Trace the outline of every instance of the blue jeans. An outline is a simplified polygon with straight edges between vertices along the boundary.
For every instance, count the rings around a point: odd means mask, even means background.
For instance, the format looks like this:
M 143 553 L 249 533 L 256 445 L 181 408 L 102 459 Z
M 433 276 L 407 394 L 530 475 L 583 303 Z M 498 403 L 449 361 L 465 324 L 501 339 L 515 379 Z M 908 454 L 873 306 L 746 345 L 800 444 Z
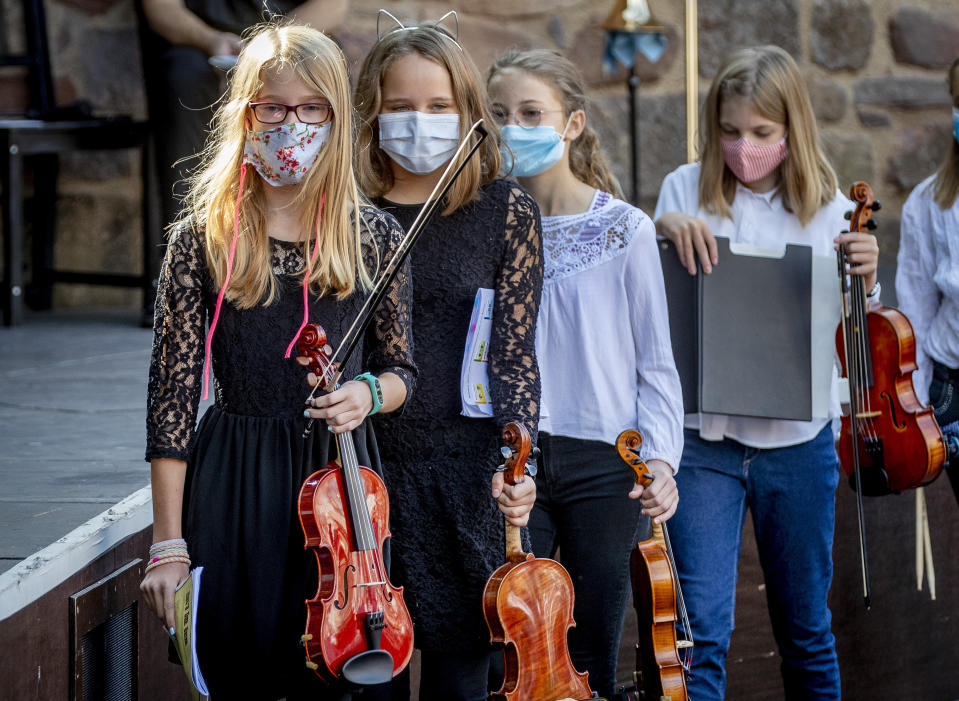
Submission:
M 839 465 L 829 425 L 808 443 L 777 449 L 754 449 L 732 440 L 702 441 L 697 431 L 686 430 L 682 463 L 676 477 L 680 498 L 677 514 L 667 523 L 695 642 L 688 684 L 689 697 L 698 701 L 724 698 L 726 682 L 725 663 L 734 622 L 735 593 L 743 527 L 747 508 L 751 510 L 773 632 L 779 649 L 786 699 L 840 699 L 840 678 L 827 600 L 831 580 L 836 488 L 839 480 Z
M 542 457 L 537 482 L 537 497 L 529 522 L 529 533 L 536 557 L 553 557 L 558 549 L 562 563 L 570 575 L 575 589 L 574 616 L 576 627 L 570 630 L 568 637 L 571 658 L 578 671 L 588 671 L 590 688 L 602 697 L 611 698 L 614 692 L 617 656 L 630 588 L 629 577 L 629 555 L 636 542 L 641 522 L 649 522 L 641 516 L 639 501 L 627 497 L 634 483 L 633 473 L 611 444 L 540 433 L 539 441 Z

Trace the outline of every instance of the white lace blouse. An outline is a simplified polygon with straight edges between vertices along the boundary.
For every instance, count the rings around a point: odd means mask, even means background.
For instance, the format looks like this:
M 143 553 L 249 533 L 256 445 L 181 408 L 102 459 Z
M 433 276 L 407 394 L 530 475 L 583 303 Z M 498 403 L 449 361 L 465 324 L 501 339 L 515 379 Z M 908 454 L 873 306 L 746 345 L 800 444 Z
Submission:
M 543 217 L 544 281 L 535 344 L 542 382 L 542 408 L 539 429 L 556 435 L 614 443 L 621 430 L 637 428 L 645 438 L 640 453 L 644 459 L 661 459 L 677 470 L 682 452 L 682 408 L 681 389 L 671 350 L 665 293 L 653 223 L 641 210 L 598 191 L 589 210 L 578 215 Z
M 921 183 L 913 190 L 903 207 L 896 279 L 896 289 L 900 308 L 913 325 L 916 338 L 917 372 L 912 376 L 918 399 L 924 404 L 928 404 L 928 390 L 932 377 L 932 359 L 952 368 L 959 368 L 959 198 L 945 211 L 934 200 L 934 175 Z

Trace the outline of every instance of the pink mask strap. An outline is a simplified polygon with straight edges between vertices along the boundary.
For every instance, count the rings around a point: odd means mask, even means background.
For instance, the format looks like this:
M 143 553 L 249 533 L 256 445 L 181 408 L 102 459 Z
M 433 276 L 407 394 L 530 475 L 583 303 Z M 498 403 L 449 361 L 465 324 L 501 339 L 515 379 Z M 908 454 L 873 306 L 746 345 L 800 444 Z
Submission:
M 225 293 L 230 281 L 238 237 L 239 215 L 247 164 L 243 163 L 241 167 L 237 198 L 235 205 L 233 235 L 228 258 L 228 265 L 225 279 L 218 294 L 213 317 L 206 340 L 203 374 L 203 384 L 202 399 L 206 400 L 208 396 L 209 374 L 211 359 L 211 351 L 213 335 L 217 325 Z
M 303 318 L 299 327 L 290 342 L 286 350 L 284 357 L 289 358 L 302 330 L 307 325 L 309 316 L 308 297 L 309 280 L 313 263 L 318 253 L 319 231 L 325 199 L 325 192 L 321 197 L 320 209 L 318 215 L 316 225 L 313 249 L 309 259 L 309 264 L 304 274 L 302 291 L 303 301 Z

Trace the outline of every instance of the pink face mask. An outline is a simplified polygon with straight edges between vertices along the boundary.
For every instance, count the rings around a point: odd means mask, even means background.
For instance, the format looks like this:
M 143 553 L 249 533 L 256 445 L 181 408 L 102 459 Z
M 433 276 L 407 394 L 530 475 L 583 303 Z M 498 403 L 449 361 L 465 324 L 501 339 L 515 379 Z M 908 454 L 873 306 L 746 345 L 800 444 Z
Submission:
M 744 183 L 749 183 L 760 179 L 768 175 L 780 165 L 788 153 L 785 136 L 778 143 L 769 145 L 758 145 L 743 137 L 735 141 L 720 140 L 725 163 L 739 180 Z

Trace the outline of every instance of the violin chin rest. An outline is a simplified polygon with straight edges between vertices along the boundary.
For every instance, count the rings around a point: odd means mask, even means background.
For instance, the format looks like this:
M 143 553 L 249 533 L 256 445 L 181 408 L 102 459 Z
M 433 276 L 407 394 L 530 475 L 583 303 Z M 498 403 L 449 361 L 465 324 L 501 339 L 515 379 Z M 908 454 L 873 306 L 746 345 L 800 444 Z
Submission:
M 381 649 L 374 649 L 357 654 L 345 662 L 342 668 L 342 676 L 351 683 L 360 686 L 369 686 L 388 682 L 393 678 L 394 662 L 393 657 L 388 651 Z

